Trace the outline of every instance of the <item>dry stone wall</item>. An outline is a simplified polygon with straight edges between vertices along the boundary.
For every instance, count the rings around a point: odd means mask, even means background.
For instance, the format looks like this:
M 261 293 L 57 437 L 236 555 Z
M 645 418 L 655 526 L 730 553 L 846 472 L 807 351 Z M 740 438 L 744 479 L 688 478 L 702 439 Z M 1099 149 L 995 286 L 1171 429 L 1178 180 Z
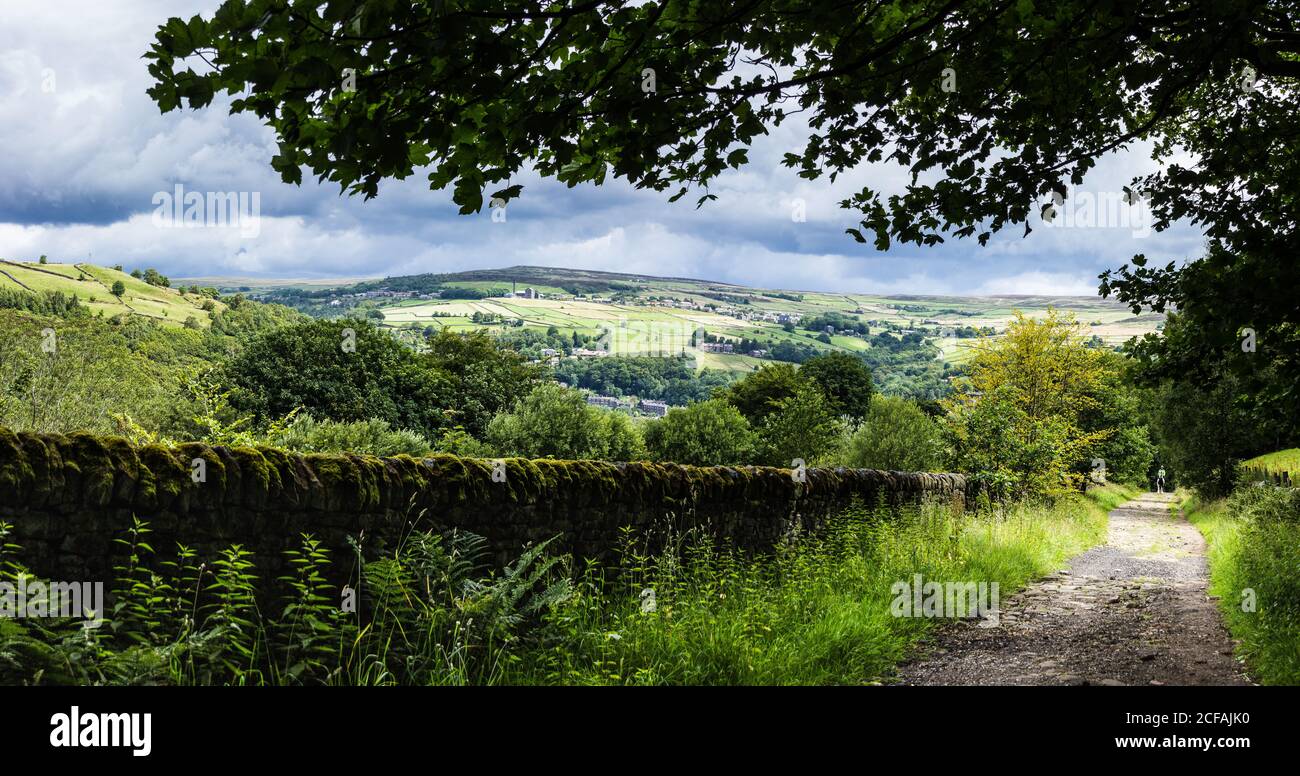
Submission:
M 509 459 L 500 462 L 435 455 L 425 459 L 352 455 L 299 455 L 268 448 L 226 448 L 199 444 L 135 446 L 123 439 L 19 433 L 0 428 L 0 519 L 11 524 L 25 564 L 39 575 L 57 579 L 107 580 L 121 553 L 115 541 L 139 518 L 150 522 L 152 547 L 166 559 L 180 542 L 207 557 L 235 543 L 253 551 L 264 574 L 278 573 L 285 549 L 296 546 L 305 532 L 323 540 L 339 559 L 350 554 L 348 537 L 358 538 L 367 556 L 390 550 L 410 529 L 466 529 L 486 537 L 501 563 L 517 555 L 523 546 L 559 535 L 558 547 L 575 555 L 610 561 L 625 527 L 651 539 L 697 529 L 746 549 L 768 549 L 793 530 L 814 530 L 858 499 L 870 505 L 915 503 L 927 497 L 964 506 L 967 486 L 962 475 L 809 468 L 802 483 L 787 469 L 760 467 L 694 467 L 671 464 Z

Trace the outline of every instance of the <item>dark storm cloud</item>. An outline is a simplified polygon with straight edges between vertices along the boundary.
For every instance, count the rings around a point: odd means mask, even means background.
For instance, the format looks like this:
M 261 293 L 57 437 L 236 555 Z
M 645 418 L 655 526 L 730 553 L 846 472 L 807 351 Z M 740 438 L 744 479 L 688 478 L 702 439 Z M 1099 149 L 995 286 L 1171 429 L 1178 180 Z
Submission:
M 1135 251 L 1181 259 L 1197 255 L 1200 240 L 1190 230 L 1138 238 L 1125 228 L 1036 229 L 1028 240 L 1017 231 L 998 236 L 985 248 L 964 240 L 929 249 L 897 245 L 884 254 L 853 242 L 843 231 L 858 221 L 836 203 L 864 185 L 898 191 L 907 180 L 897 168 L 872 167 L 848 172 L 835 183 L 803 180 L 777 163 L 782 153 L 802 145 L 800 129 L 791 121 L 753 148 L 750 165 L 716 181 L 710 191 L 720 198 L 696 210 L 693 196 L 671 205 L 664 193 L 637 191 L 620 181 L 571 189 L 524 172 L 515 182 L 525 184 L 523 198 L 508 205 L 506 223 L 493 223 L 487 212 L 460 217 L 447 192 L 430 191 L 423 176 L 385 183 L 378 198 L 368 202 L 345 196 L 333 184 L 285 186 L 269 167 L 275 148 L 272 133 L 248 116 L 229 116 L 220 98 L 208 110 L 160 113 L 144 92 L 149 82 L 142 54 L 166 17 L 212 11 L 216 0 L 135 0 L 127 2 L 8 0 L 0 6 L 0 147 L 5 148 L 0 179 L 0 257 L 81 260 L 155 267 L 177 276 L 245 275 L 349 277 L 537 264 L 697 277 L 774 287 L 924 293 L 1090 293 L 1098 271 L 1126 261 Z M 180 185 L 187 191 L 257 193 L 261 211 L 255 235 L 223 228 L 161 228 L 153 217 L 155 197 Z M 1150 163 L 1138 152 L 1105 160 L 1086 183 L 1099 190 L 1115 190 Z

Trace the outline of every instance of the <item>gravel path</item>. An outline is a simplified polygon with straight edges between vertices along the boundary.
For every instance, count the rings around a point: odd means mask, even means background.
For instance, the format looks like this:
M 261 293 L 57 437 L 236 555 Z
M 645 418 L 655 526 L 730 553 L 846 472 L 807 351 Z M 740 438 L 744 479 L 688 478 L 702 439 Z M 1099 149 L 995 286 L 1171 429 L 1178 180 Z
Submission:
M 919 685 L 1238 685 L 1250 683 L 1233 654 L 1233 645 L 1214 603 L 1206 594 L 1208 575 L 1204 538 L 1189 522 L 1169 511 L 1170 496 L 1147 493 L 1111 512 L 1107 543 L 1075 557 L 1068 569 L 1052 574 L 1002 601 L 997 625 L 962 620 L 940 630 L 913 661 L 899 668 L 900 683 Z

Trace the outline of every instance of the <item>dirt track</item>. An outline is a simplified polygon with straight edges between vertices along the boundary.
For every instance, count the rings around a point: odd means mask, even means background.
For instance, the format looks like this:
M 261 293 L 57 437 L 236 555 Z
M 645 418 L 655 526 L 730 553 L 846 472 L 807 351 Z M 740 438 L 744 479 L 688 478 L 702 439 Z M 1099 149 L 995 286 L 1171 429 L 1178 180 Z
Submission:
M 1233 654 L 1232 643 L 1213 601 L 1206 596 L 1208 573 L 1203 537 L 1185 519 L 1168 511 L 1170 496 L 1147 493 L 1111 512 L 1107 543 L 1077 556 L 1067 569 L 1033 583 L 1001 604 L 998 624 L 962 621 L 941 629 L 912 662 L 900 667 L 899 680 L 906 685 L 1146 685 L 1238 685 L 1250 683 Z

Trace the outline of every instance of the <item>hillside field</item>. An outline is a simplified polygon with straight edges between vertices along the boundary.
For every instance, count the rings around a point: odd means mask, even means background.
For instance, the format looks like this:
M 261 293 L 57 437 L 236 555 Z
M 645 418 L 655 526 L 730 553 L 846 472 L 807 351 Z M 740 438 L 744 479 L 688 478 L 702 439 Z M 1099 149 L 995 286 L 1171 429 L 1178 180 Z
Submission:
M 177 289 L 154 286 L 121 271 L 85 263 L 70 264 L 0 261 L 0 289 L 34 292 L 58 292 L 75 297 L 94 314 L 102 313 L 106 316 L 125 314 L 142 316 L 179 326 L 192 317 L 202 326 L 210 325 L 213 313 L 226 308 L 221 302 L 213 301 L 213 312 L 201 309 L 209 297 L 186 293 Z M 112 285 L 120 280 L 127 289 L 120 299 L 111 293 Z
M 1018 311 L 1030 317 L 1042 317 L 1049 307 L 1071 312 L 1081 325 L 1082 333 L 1112 347 L 1159 328 L 1163 315 L 1133 315 L 1125 305 L 1096 297 L 1008 296 L 997 297 L 889 296 L 762 289 L 705 281 L 524 267 L 440 276 L 442 288 L 471 288 L 483 291 L 532 287 L 546 298 L 493 297 L 476 300 L 413 299 L 375 303 L 389 328 L 434 326 L 459 331 L 482 329 L 498 332 L 508 328 L 500 323 L 475 323 L 470 318 L 476 313 L 497 316 L 505 322 L 522 321 L 523 326 L 595 335 L 612 329 L 608 350 L 616 356 L 679 351 L 689 345 L 690 333 L 699 327 L 721 338 L 800 343 L 821 350 L 865 351 L 871 346 L 860 336 L 834 333 L 829 344 L 817 339 L 820 333 L 797 326 L 792 333 L 763 314 L 797 314 L 807 319 L 831 312 L 867 324 L 871 336 L 887 330 L 896 333 L 919 331 L 938 349 L 941 361 L 957 365 L 968 359 L 974 338 L 949 336 L 953 329 L 990 327 L 1000 334 Z M 749 372 L 761 360 L 740 354 L 696 353 L 699 366 Z M 617 292 L 574 293 L 575 287 L 603 282 Z M 372 281 L 368 287 L 384 288 L 385 281 Z

